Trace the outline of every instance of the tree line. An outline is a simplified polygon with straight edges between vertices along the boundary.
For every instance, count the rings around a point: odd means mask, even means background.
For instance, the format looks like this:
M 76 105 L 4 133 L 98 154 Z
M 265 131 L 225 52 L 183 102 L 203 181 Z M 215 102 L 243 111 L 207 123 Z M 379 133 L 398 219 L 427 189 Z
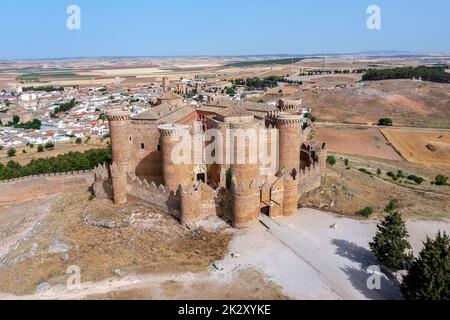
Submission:
M 270 76 L 262 79 L 257 77 L 244 79 L 237 79 L 231 80 L 234 86 L 245 86 L 247 90 L 262 90 L 268 88 L 273 88 L 278 86 L 279 82 L 294 84 L 303 84 L 299 81 L 288 80 L 283 77 L 277 76 Z
M 0 164 L 0 180 L 5 180 L 29 176 L 41 174 L 57 173 L 64 172 L 69 172 L 81 170 L 90 170 L 101 164 L 112 162 L 112 157 L 111 148 L 106 149 L 93 149 L 83 152 L 71 152 L 53 157 L 49 158 L 35 159 L 26 165 L 22 165 L 14 161 L 9 161 L 6 165 Z
M 67 112 L 74 108 L 78 103 L 75 99 L 72 99 L 70 102 L 66 103 L 62 103 L 57 106 L 54 110 L 52 114 L 50 115 L 52 118 L 56 118 L 58 113 L 65 112 Z
M 35 91 L 52 92 L 60 92 L 64 91 L 64 87 L 50 86 L 31 86 L 29 87 L 25 87 L 21 90 L 24 92 L 31 91 Z
M 406 67 L 383 69 L 369 69 L 366 74 L 363 75 L 362 80 L 365 81 L 375 81 L 393 79 L 406 79 L 421 78 L 422 80 L 440 83 L 450 83 L 450 73 L 446 72 L 444 67 L 432 67 L 420 66 L 418 67 Z

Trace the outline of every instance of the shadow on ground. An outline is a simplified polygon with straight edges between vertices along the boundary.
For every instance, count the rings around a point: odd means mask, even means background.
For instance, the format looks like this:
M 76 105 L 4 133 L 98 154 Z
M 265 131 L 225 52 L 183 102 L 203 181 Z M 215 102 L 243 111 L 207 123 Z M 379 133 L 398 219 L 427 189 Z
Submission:
M 367 299 L 376 300 L 396 300 L 403 299 L 399 289 L 399 284 L 396 279 L 383 273 L 380 273 L 380 277 L 381 289 L 370 289 L 368 285 L 368 279 L 374 274 L 368 270 L 374 267 L 379 267 L 379 263 L 371 251 L 345 240 L 333 239 L 331 244 L 337 247 L 336 254 L 347 259 L 352 262 L 360 265 L 360 267 L 348 266 L 340 269 L 346 273 L 354 288 L 364 295 Z

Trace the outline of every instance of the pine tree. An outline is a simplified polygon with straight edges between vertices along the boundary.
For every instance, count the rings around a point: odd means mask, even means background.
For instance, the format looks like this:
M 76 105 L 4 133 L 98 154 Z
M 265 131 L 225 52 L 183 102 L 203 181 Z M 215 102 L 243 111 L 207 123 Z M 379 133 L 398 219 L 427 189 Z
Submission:
M 435 240 L 427 239 L 422 250 L 417 258 L 413 261 L 408 274 L 404 279 L 400 289 L 407 300 L 450 300 L 450 237 L 444 232 L 442 235 L 440 231 Z
M 406 263 L 408 262 L 409 256 L 407 252 L 411 247 L 407 239 L 409 235 L 406 229 L 406 225 L 399 213 L 390 213 L 378 226 L 378 231 L 372 243 L 370 243 L 370 248 L 381 264 L 392 270 L 399 270 L 404 269 Z

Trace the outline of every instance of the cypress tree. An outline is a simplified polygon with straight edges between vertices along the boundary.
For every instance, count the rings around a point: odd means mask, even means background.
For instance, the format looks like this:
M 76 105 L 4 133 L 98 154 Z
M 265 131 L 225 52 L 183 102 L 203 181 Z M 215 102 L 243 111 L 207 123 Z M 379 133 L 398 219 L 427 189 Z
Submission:
M 419 255 L 412 263 L 408 274 L 404 279 L 400 289 L 407 300 L 450 300 L 450 237 L 444 232 L 442 235 L 440 231 L 435 240 L 427 239 L 422 250 Z
M 406 229 L 406 225 L 399 213 L 390 213 L 378 226 L 378 231 L 372 243 L 370 243 L 370 248 L 381 264 L 392 270 L 403 270 L 409 258 L 407 251 L 411 247 L 407 239 L 409 235 Z

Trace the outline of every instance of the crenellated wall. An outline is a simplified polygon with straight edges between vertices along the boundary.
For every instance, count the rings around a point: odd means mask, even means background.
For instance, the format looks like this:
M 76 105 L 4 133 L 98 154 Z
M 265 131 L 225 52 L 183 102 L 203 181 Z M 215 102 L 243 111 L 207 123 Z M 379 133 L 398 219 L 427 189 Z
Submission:
M 300 172 L 299 179 L 298 191 L 299 197 L 306 193 L 320 187 L 321 185 L 322 172 L 320 164 L 316 162 L 311 165 Z
M 138 201 L 150 204 L 151 205 L 178 218 L 180 217 L 180 206 L 179 195 L 169 188 L 162 185 L 157 186 L 154 182 L 148 183 L 147 180 L 140 180 L 138 177 L 129 175 L 128 178 L 127 199 L 131 201 Z

